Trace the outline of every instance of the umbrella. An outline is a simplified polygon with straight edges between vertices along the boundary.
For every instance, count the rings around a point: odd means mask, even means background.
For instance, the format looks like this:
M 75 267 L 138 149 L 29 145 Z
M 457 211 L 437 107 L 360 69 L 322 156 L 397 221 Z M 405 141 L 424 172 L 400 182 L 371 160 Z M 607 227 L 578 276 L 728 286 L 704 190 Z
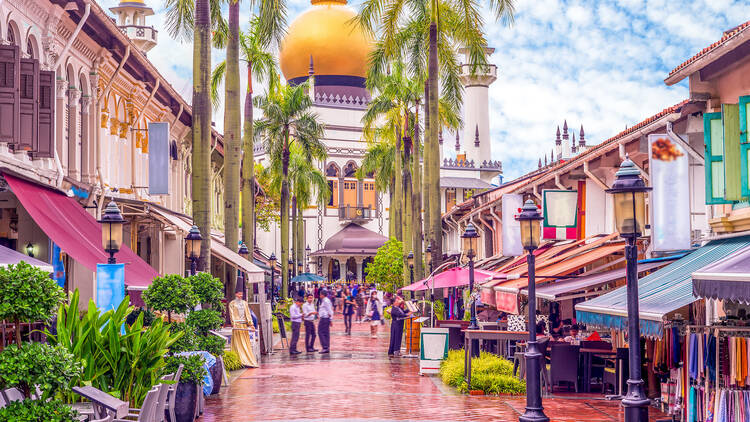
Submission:
M 315 282 L 324 281 L 325 279 L 324 277 L 311 273 L 302 273 L 292 278 L 291 282 Z
M 455 267 L 435 275 L 432 279 L 423 279 L 401 289 L 407 291 L 417 291 L 426 290 L 432 288 L 446 288 L 467 286 L 469 283 L 469 269 L 461 267 Z M 500 273 L 484 270 L 475 269 L 475 286 L 478 285 L 477 281 L 485 279 L 489 277 L 499 276 Z

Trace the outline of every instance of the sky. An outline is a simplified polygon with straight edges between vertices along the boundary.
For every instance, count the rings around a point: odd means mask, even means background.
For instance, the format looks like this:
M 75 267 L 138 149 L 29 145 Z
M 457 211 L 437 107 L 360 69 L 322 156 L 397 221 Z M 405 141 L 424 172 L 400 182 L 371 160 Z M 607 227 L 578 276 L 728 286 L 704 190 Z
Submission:
M 489 60 L 498 66 L 498 79 L 490 87 L 490 122 L 493 160 L 502 160 L 505 180 L 510 180 L 537 168 L 538 160 L 553 150 L 556 129 L 565 119 L 578 137 L 579 128 L 583 124 L 588 145 L 594 145 L 688 97 L 687 80 L 670 87 L 663 82 L 669 71 L 699 51 L 720 38 L 723 32 L 750 19 L 750 8 L 744 0 L 517 0 L 515 18 L 512 26 L 492 21 L 485 22 L 488 44 L 496 49 Z M 144 0 L 157 13 L 147 21 L 159 31 L 159 44 L 147 54 L 165 78 L 189 101 L 191 93 L 192 45 L 172 40 L 166 30 L 163 0 Z M 289 23 L 309 6 L 309 0 L 288 0 Z M 213 114 L 216 128 L 223 128 L 221 107 Z M 240 20 L 246 27 L 249 20 L 249 9 L 242 6 Z M 214 64 L 223 60 L 224 52 L 214 51 L 211 58 Z M 106 10 L 120 0 L 97 0 Z M 446 143 L 446 157 L 455 154 L 450 143 Z M 244 93 L 245 72 L 241 72 Z

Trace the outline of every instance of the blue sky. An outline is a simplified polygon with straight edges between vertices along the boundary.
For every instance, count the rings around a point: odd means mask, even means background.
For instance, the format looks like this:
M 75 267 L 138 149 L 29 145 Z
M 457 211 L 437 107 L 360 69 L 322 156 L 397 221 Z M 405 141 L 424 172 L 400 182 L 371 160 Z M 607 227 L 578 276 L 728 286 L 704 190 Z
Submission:
M 538 159 L 553 149 L 556 128 L 565 118 L 578 137 L 578 128 L 583 124 L 588 145 L 595 144 L 688 97 L 687 81 L 668 88 L 663 81 L 671 69 L 721 37 L 722 32 L 750 19 L 750 9 L 745 1 L 720 0 L 516 0 L 515 23 L 510 27 L 494 22 L 486 22 L 488 44 L 496 49 L 490 60 L 498 66 L 498 80 L 490 87 L 490 107 L 493 159 L 502 160 L 506 181 L 536 168 Z M 145 0 L 157 13 L 149 20 L 159 31 L 159 45 L 149 52 L 149 57 L 177 90 L 190 100 L 191 85 L 192 45 L 175 43 L 165 31 L 163 4 L 161 0 Z M 289 0 L 289 22 L 308 7 L 309 0 Z M 98 0 L 107 9 L 119 1 Z M 242 7 L 241 22 L 248 22 L 247 8 Z M 223 52 L 213 53 L 214 64 L 223 59 Z M 218 128 L 222 127 L 220 109 L 214 117 Z

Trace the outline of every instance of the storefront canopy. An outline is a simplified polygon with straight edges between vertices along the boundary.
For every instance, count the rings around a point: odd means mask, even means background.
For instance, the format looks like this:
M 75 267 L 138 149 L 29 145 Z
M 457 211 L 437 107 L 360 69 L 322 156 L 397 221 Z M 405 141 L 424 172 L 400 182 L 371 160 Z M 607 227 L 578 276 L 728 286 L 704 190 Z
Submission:
M 645 336 L 661 336 L 665 317 L 670 313 L 694 302 L 697 298 L 693 296 L 691 274 L 707 265 L 750 245 L 750 236 L 729 239 L 715 240 L 657 271 L 639 280 L 640 331 Z M 577 321 L 583 323 L 603 327 L 624 330 L 627 326 L 627 302 L 626 287 L 623 286 L 609 293 L 576 305 Z
M 693 293 L 696 297 L 720 299 L 750 304 L 750 247 L 746 247 L 717 262 L 705 266 L 692 274 Z
M 411 284 L 401 289 L 407 291 L 420 291 L 435 288 L 446 288 L 467 286 L 469 283 L 469 269 L 461 267 L 455 267 L 437 274 L 431 278 L 424 279 Z M 484 270 L 474 269 L 475 282 L 500 275 L 501 274 Z
M 100 224 L 74 199 L 52 190 L 8 174 L 3 174 L 12 191 L 35 222 L 53 242 L 77 262 L 95 273 L 97 263 L 106 263 L 108 258 L 102 247 L 102 229 Z M 141 288 L 148 286 L 160 274 L 124 244 L 116 255 L 117 262 L 125 264 L 125 283 L 128 287 Z
M 389 239 L 381 235 L 354 223 L 350 223 L 338 232 L 329 238 L 326 242 L 323 249 L 314 252 L 309 255 L 313 257 L 320 256 L 374 256 L 378 249 Z
M 53 268 L 51 264 L 47 263 L 6 247 L 0 246 L 0 267 L 17 264 L 22 261 L 48 272 L 52 272 Z

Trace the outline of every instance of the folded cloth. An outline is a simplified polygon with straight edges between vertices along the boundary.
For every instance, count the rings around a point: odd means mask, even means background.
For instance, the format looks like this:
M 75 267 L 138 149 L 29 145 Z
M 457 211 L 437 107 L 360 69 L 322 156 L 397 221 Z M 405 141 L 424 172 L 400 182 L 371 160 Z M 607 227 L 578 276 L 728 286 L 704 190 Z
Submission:
M 586 338 L 585 341 L 600 341 L 602 340 L 598 332 L 596 331 L 594 331 L 591 335 Z

